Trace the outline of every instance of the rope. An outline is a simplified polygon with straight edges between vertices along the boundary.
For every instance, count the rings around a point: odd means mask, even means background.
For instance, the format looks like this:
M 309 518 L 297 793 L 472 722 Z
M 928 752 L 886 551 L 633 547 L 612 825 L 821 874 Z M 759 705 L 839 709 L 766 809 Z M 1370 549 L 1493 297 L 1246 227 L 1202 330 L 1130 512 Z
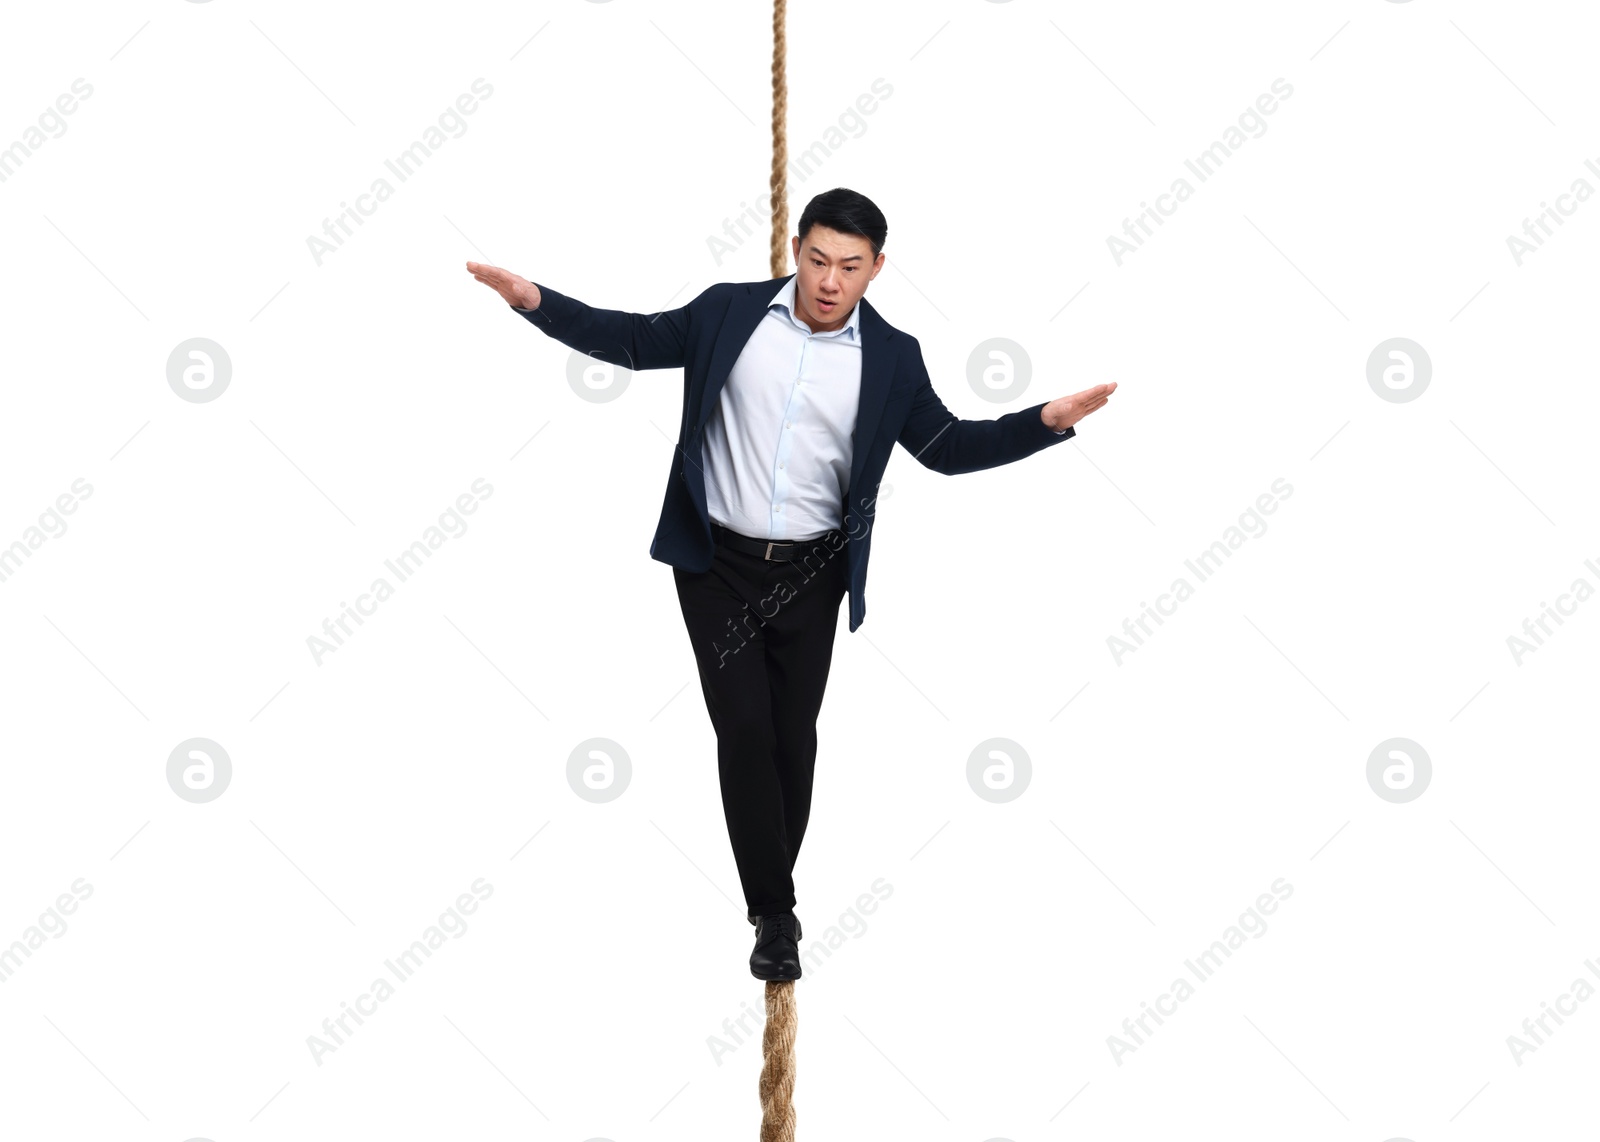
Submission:
M 773 212 L 770 254 L 771 277 L 776 278 L 784 276 L 788 267 L 786 168 L 786 120 L 787 100 L 785 70 L 786 41 L 785 28 L 786 0 L 774 0 L 772 82 L 772 130 L 773 142 L 770 187 Z
M 795 1074 L 795 1041 L 797 1026 L 797 1014 L 794 996 L 794 981 L 767 981 L 765 991 L 766 1021 L 763 1033 L 764 1062 L 760 1075 L 760 1097 L 763 1113 L 759 1142 L 795 1142 L 795 1113 L 792 1103 Z
M 762 1109 L 761 1142 L 795 1142 L 795 1112 L 792 1102 L 795 1079 L 795 1041 L 798 1024 L 793 981 L 767 981 L 765 991 L 766 1022 L 763 1032 L 763 1063 L 758 1084 Z M 785 70 L 786 41 L 785 28 L 786 0 L 774 0 L 772 79 L 772 163 L 770 181 L 772 212 L 770 264 L 772 278 L 784 277 L 788 266 L 788 218 L 786 188 L 786 120 L 787 100 Z

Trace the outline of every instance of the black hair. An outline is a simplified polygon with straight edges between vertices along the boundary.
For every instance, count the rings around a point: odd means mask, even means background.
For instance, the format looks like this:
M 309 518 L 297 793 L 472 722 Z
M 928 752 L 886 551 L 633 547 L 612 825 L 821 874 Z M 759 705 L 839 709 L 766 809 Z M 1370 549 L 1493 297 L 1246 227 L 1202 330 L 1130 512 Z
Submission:
M 867 197 L 850 189 L 839 187 L 818 194 L 809 201 L 801 214 L 797 231 L 802 243 L 813 225 L 820 225 L 842 233 L 856 234 L 867 238 L 871 244 L 873 260 L 877 258 L 885 243 L 888 223 L 879 208 Z

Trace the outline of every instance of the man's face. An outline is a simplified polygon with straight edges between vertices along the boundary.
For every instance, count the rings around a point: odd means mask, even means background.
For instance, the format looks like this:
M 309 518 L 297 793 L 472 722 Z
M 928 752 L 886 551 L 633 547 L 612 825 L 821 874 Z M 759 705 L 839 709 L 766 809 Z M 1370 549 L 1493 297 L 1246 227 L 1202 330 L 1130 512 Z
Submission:
M 860 235 L 843 233 L 820 225 L 813 225 L 804 237 L 796 237 L 791 241 L 797 266 L 796 287 L 797 316 L 815 332 L 830 332 L 842 328 L 870 282 L 882 268 L 884 256 L 881 252 L 874 261 L 870 240 Z

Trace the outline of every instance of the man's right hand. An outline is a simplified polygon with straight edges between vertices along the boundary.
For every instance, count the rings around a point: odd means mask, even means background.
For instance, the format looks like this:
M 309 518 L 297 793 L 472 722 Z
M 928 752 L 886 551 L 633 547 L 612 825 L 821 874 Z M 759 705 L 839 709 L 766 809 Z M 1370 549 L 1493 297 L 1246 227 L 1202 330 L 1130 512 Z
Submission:
M 510 305 L 517 308 L 532 310 L 538 308 L 541 298 L 537 286 L 529 280 L 501 268 L 480 263 L 468 261 L 465 267 L 476 279 L 492 288 Z

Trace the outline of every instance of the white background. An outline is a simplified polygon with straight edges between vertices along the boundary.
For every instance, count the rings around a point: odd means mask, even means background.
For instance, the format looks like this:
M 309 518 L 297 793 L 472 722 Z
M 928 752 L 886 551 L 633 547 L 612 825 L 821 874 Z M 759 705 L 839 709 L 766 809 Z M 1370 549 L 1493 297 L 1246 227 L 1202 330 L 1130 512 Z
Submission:
M 1505 240 L 1600 162 L 1594 14 L 1587 4 L 1324 2 L 1112 5 L 884 1 L 790 6 L 790 153 L 821 138 L 878 77 L 894 91 L 790 196 L 791 224 L 812 194 L 839 184 L 867 193 L 888 215 L 887 265 L 868 293 L 888 322 L 920 338 L 936 389 L 958 416 L 982 418 L 1116 379 L 1122 387 L 1066 444 L 1007 467 L 945 479 L 897 449 L 879 508 L 864 627 L 839 633 L 823 714 L 813 816 L 796 875 L 808 945 L 841 919 L 852 933 L 797 985 L 801 1138 L 1147 1139 L 1199 1132 L 1256 1140 L 1573 1138 L 1591 1120 L 1600 1002 L 1586 1002 L 1519 1064 L 1506 1042 L 1599 958 L 1592 699 L 1599 604 L 1582 605 L 1520 664 L 1506 642 L 1600 558 L 1592 501 L 1596 202 L 1585 202 L 1519 267 Z M 755 1138 L 759 1044 L 722 1028 L 762 999 L 716 782 L 715 749 L 668 568 L 648 557 L 677 427 L 681 374 L 637 373 L 616 401 L 582 401 L 565 379 L 569 355 L 464 272 L 467 259 L 504 265 L 594 305 L 652 313 L 719 282 L 767 278 L 765 226 L 720 264 L 707 242 L 767 185 L 771 9 L 754 3 L 241 4 L 219 1 L 8 8 L 0 145 L 23 139 L 79 77 L 93 90 L 0 186 L 6 364 L 0 544 L 19 543 L 77 479 L 93 491 L 0 585 L 6 692 L 0 944 L 22 939 L 78 877 L 93 893 L 0 984 L 1 1132 L 30 1139 Z M 453 538 L 320 665 L 306 643 L 480 477 L 494 490 Z M 493 891 L 455 936 L 320 1063 L 307 1043 L 480 877 Z M 1107 1043 L 1281 877 L 1293 894 L 1164 1024 L 1119 1062 Z M 971 350 L 988 337 L 1015 339 L 1033 362 L 1028 391 L 998 408 L 966 383 Z M 568 753 L 595 736 L 626 749 L 633 779 L 615 801 L 590 803 L 567 784 Z M 233 775 L 221 797 L 195 805 L 168 786 L 167 755 L 194 736 L 224 747 Z M 1394 336 L 1425 347 L 1433 379 L 1413 402 L 1382 400 L 1367 381 L 1368 354 Z M 1368 786 L 1368 754 L 1393 736 L 1417 742 L 1433 763 L 1423 795 L 1396 805 Z M 222 345 L 233 375 L 214 402 L 181 400 L 167 382 L 168 354 L 194 336 Z M 994 804 L 967 784 L 968 753 L 992 736 L 1025 748 L 1033 773 L 1020 797 Z M 1282 77 L 1294 92 L 1204 185 L 1185 170 Z M 1282 477 L 1293 493 L 1207 582 L 1184 570 Z M 493 92 L 404 184 L 385 169 L 482 77 Z M 1106 239 L 1181 176 L 1195 193 L 1120 267 Z M 395 192 L 320 265 L 307 240 L 382 175 Z M 1120 664 L 1106 641 L 1183 575 L 1196 590 Z M 879 877 L 893 892 L 868 916 L 849 912 Z

